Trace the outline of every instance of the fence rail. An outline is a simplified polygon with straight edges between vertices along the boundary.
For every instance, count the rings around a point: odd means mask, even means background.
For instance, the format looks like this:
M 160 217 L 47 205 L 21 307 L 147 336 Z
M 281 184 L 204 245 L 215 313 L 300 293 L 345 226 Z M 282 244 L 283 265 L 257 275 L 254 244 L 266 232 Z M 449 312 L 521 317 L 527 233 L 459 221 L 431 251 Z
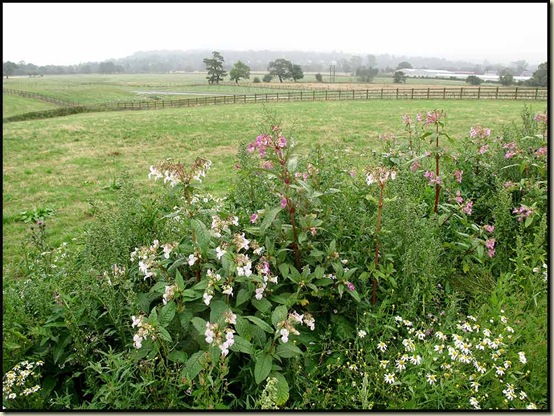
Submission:
M 40 94 L 8 89 L 3 89 L 3 93 L 19 95 L 51 102 L 67 108 L 74 108 L 76 112 L 131 110 L 143 110 L 229 104 L 281 102 L 312 101 L 370 100 L 385 99 L 411 99 L 455 99 L 464 100 L 468 99 L 485 100 L 537 100 L 544 101 L 548 99 L 548 90 L 537 88 L 490 88 L 484 87 L 473 88 L 469 87 L 451 88 L 392 88 L 370 89 L 293 91 L 272 93 L 208 96 L 182 99 L 162 100 L 147 100 L 118 102 L 84 105 L 56 99 Z M 43 111 L 45 117 L 51 117 L 57 115 L 56 111 Z M 14 120 L 7 118 L 3 121 L 13 121 L 21 119 L 21 116 L 15 116 Z M 35 119 L 40 113 L 32 113 Z
M 52 97 L 43 94 L 25 91 L 20 90 L 3 88 L 3 93 L 6 94 L 16 95 L 41 101 L 52 103 L 63 107 L 74 106 L 78 104 L 71 101 L 66 100 L 62 100 Z

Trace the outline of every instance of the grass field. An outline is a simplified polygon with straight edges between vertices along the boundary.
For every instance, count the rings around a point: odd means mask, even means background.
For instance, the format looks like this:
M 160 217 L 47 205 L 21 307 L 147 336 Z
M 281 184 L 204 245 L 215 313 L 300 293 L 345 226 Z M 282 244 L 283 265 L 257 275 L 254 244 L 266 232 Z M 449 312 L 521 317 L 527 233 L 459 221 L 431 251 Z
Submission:
M 8 117 L 26 113 L 31 112 L 41 111 L 54 109 L 59 107 L 57 105 L 50 103 L 39 101 L 29 98 L 5 94 L 3 94 L 3 118 Z
M 20 211 L 51 207 L 57 211 L 55 217 L 49 221 L 49 233 L 57 244 L 76 236 L 83 229 L 93 200 L 112 200 L 116 192 L 114 184 L 123 172 L 127 172 L 146 193 L 152 186 L 163 186 L 147 179 L 149 166 L 170 157 L 188 163 L 199 155 L 213 160 L 213 166 L 205 183 L 208 191 L 221 194 L 228 188 L 239 143 L 252 141 L 259 133 L 257 125 L 263 115 L 263 105 L 248 104 L 233 106 L 221 106 L 155 111 L 100 113 L 83 114 L 44 120 L 8 123 L 3 126 L 3 229 L 3 248 L 4 270 L 19 259 L 21 245 L 29 225 L 20 221 Z M 518 119 L 524 103 L 520 101 L 441 101 L 376 101 L 280 103 L 268 106 L 281 116 L 286 133 L 295 138 L 300 152 L 319 142 L 335 147 L 341 153 L 348 152 L 363 165 L 363 154 L 379 148 L 378 135 L 389 132 L 402 133 L 401 115 L 405 113 L 413 114 L 441 108 L 447 112 L 447 130 L 455 138 L 462 138 L 474 124 L 490 127 L 494 134 L 499 134 L 502 125 Z M 544 111 L 544 103 L 529 103 L 534 112 Z

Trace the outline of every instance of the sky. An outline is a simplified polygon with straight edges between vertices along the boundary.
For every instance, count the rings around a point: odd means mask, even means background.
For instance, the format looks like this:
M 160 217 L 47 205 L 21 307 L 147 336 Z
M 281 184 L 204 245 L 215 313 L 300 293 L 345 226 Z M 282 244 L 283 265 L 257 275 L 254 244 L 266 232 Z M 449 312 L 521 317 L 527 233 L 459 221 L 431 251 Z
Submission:
M 388 54 L 396 56 L 425 56 L 478 63 L 505 64 L 524 59 L 531 65 L 547 61 L 549 2 L 533 3 L 319 3 L 3 3 L 3 61 L 32 63 L 36 65 L 69 65 L 123 58 L 139 51 L 162 50 L 261 50 L 335 52 L 353 53 L 364 57 L 368 54 Z

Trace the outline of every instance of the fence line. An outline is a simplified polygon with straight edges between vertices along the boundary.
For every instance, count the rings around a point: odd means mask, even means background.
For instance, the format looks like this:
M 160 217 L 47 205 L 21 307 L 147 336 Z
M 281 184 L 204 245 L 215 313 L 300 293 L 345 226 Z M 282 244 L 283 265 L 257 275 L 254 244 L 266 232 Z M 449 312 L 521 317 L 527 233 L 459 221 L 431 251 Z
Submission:
M 3 93 L 6 94 L 16 95 L 24 97 L 29 98 L 51 103 L 64 107 L 73 106 L 77 105 L 77 103 L 70 101 L 66 100 L 62 100 L 52 97 L 43 94 L 25 91 L 20 90 L 3 88 Z
M 131 110 L 142 110 L 172 108 L 227 104 L 281 102 L 312 101 L 370 100 L 379 99 L 457 99 L 461 100 L 468 99 L 484 100 L 488 99 L 499 100 L 533 100 L 542 101 L 548 99 L 548 90 L 536 88 L 521 88 L 509 89 L 501 88 L 472 88 L 468 87 L 452 88 L 386 88 L 374 89 L 326 90 L 294 91 L 271 93 L 232 95 L 208 96 L 182 99 L 162 100 L 149 100 L 118 102 L 111 102 L 99 104 L 81 105 L 67 101 L 59 100 L 40 94 L 8 89 L 3 89 L 4 93 L 20 95 L 56 103 L 65 107 L 79 108 L 76 112 Z M 46 117 L 56 116 L 57 112 L 51 110 L 43 112 Z M 10 121 L 11 117 L 3 120 Z M 34 116 L 40 115 L 38 111 Z

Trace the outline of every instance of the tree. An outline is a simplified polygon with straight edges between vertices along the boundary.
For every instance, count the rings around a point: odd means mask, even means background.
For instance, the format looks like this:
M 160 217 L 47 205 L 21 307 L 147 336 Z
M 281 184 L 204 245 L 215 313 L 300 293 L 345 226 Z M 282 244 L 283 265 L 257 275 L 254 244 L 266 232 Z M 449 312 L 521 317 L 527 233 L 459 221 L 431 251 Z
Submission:
M 230 76 L 231 81 L 235 81 L 238 85 L 238 81 L 242 78 L 247 79 L 249 79 L 250 75 L 250 67 L 245 64 L 241 61 L 239 59 L 234 65 L 229 74 Z
M 403 61 L 398 64 L 396 69 L 398 70 L 405 69 L 412 69 L 412 65 L 408 62 L 407 61 Z
M 479 85 L 482 83 L 482 79 L 474 75 L 471 75 L 466 78 L 466 83 L 468 83 L 471 85 Z
M 9 76 L 13 75 L 18 68 L 18 66 L 16 63 L 9 61 L 3 63 L 3 75 L 7 77 L 5 78 L 9 78 Z
M 206 66 L 208 73 L 207 78 L 210 85 L 214 83 L 218 84 L 226 76 L 226 72 L 223 68 L 223 64 L 224 60 L 223 56 L 217 51 L 212 51 L 212 58 L 205 58 L 203 61 Z
M 406 83 L 407 76 L 401 71 L 396 71 L 393 76 L 393 82 L 396 83 Z
M 528 64 L 528 62 L 524 60 L 519 60 L 511 63 L 512 66 L 515 67 L 515 75 L 520 75 L 527 70 Z
M 99 66 L 99 72 L 105 74 L 110 74 L 116 72 L 116 70 L 114 62 L 110 61 L 104 61 L 106 62 L 101 62 Z
M 499 75 L 499 79 L 500 83 L 504 86 L 508 86 L 514 83 L 514 78 L 510 70 L 508 69 L 503 69 Z
M 290 69 L 290 73 L 291 77 L 294 81 L 295 82 L 298 80 L 303 78 L 304 76 L 303 71 L 300 65 L 294 64 L 293 64 Z
M 321 74 L 321 72 L 320 74 L 319 72 L 315 74 L 315 77 L 318 82 L 323 82 L 323 78 Z
M 273 77 L 271 74 L 265 74 L 263 77 L 263 82 L 267 82 L 268 83 L 272 81 Z
M 372 82 L 374 78 L 378 73 L 379 72 L 377 68 L 362 66 L 356 70 L 356 75 L 361 83 L 362 82 L 370 83 Z
M 547 62 L 540 64 L 535 72 L 533 72 L 532 76 L 528 81 L 529 86 L 541 87 L 546 87 L 548 84 L 548 67 Z
M 292 77 L 291 73 L 292 67 L 292 62 L 285 59 L 279 59 L 270 62 L 268 68 L 269 74 L 273 76 L 277 76 L 282 84 L 284 79 L 288 79 Z

